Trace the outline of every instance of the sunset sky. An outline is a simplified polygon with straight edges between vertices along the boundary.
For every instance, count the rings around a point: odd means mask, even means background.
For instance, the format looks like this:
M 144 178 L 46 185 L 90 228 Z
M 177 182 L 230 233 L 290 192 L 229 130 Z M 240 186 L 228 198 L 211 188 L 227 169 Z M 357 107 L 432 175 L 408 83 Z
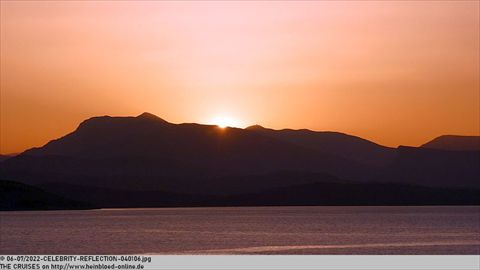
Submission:
M 5 1 L 1 0 L 1 46 L 0 153 L 13 153 L 44 144 L 73 130 L 86 118 L 101 115 L 124 116 L 150 112 L 174 123 L 192 122 L 212 123 L 219 119 L 232 119 L 241 127 L 257 124 L 273 128 L 302 128 L 338 131 L 362 137 L 388 146 L 419 145 L 441 134 L 480 135 L 479 61 L 480 39 L 479 1 L 331 2 L 164 2 L 156 1 L 134 2 L 119 1 L 103 2 L 63 1 L 49 2 Z

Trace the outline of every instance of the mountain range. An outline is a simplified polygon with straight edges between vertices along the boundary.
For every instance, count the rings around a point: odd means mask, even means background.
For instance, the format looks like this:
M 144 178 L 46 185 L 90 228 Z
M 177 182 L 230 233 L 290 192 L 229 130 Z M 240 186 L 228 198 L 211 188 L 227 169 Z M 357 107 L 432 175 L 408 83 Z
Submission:
M 0 162 L 0 178 L 48 188 L 58 191 L 55 186 L 80 186 L 92 189 L 112 189 L 133 192 L 159 192 L 197 196 L 244 196 L 297 186 L 318 188 L 321 183 L 334 183 L 338 185 L 415 185 L 427 188 L 480 189 L 480 151 L 478 147 L 480 136 L 441 136 L 419 147 L 401 146 L 397 148 L 386 147 L 358 137 L 336 132 L 319 132 L 308 130 L 273 130 L 256 125 L 244 129 L 236 128 L 222 128 L 212 125 L 170 123 L 150 113 L 144 113 L 136 117 L 93 117 L 81 123 L 76 130 L 41 147 L 31 149 Z

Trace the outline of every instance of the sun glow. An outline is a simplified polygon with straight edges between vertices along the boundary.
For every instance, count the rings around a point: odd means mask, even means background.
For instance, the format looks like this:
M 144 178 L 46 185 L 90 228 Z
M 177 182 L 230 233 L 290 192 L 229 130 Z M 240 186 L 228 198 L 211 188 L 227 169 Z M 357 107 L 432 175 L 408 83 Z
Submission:
M 210 121 L 210 124 L 216 125 L 221 128 L 232 127 L 239 127 L 239 122 L 236 120 L 232 118 L 225 116 L 217 116 Z

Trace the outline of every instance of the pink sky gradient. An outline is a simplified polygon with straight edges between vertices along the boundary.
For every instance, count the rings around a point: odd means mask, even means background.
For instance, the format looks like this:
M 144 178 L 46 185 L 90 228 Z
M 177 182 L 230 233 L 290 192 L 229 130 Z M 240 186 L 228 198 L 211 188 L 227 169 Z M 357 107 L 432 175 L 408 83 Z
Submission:
M 419 145 L 441 134 L 479 135 L 480 131 L 479 62 L 480 7 L 478 1 L 449 1 L 293 2 L 165 2 L 156 1 L 134 2 L 77 2 L 61 1 L 51 2 L 1 1 L 1 48 L 0 153 L 19 152 L 71 132 L 85 118 L 100 115 L 135 115 L 148 111 L 174 123 L 187 122 L 207 123 L 216 117 L 233 117 L 242 127 L 254 124 L 275 128 L 307 128 L 315 130 L 333 130 L 363 137 L 388 146 Z

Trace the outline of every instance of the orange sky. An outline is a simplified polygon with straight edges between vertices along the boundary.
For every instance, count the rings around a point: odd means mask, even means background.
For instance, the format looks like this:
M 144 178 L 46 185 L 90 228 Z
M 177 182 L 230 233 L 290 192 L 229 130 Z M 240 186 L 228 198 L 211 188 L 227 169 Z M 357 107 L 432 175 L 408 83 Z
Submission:
M 232 117 L 242 126 L 258 124 L 274 128 L 303 128 L 340 131 L 363 137 L 388 146 L 418 145 L 441 134 L 479 135 L 480 131 L 479 62 L 480 18 L 478 1 L 336 2 L 165 2 L 156 1 L 136 2 L 51 2 L 1 1 L 1 48 L 0 153 L 18 152 L 34 146 L 38 146 L 74 130 L 83 119 L 99 115 L 135 115 L 148 111 L 174 123 L 187 122 L 207 123 L 217 117 Z

